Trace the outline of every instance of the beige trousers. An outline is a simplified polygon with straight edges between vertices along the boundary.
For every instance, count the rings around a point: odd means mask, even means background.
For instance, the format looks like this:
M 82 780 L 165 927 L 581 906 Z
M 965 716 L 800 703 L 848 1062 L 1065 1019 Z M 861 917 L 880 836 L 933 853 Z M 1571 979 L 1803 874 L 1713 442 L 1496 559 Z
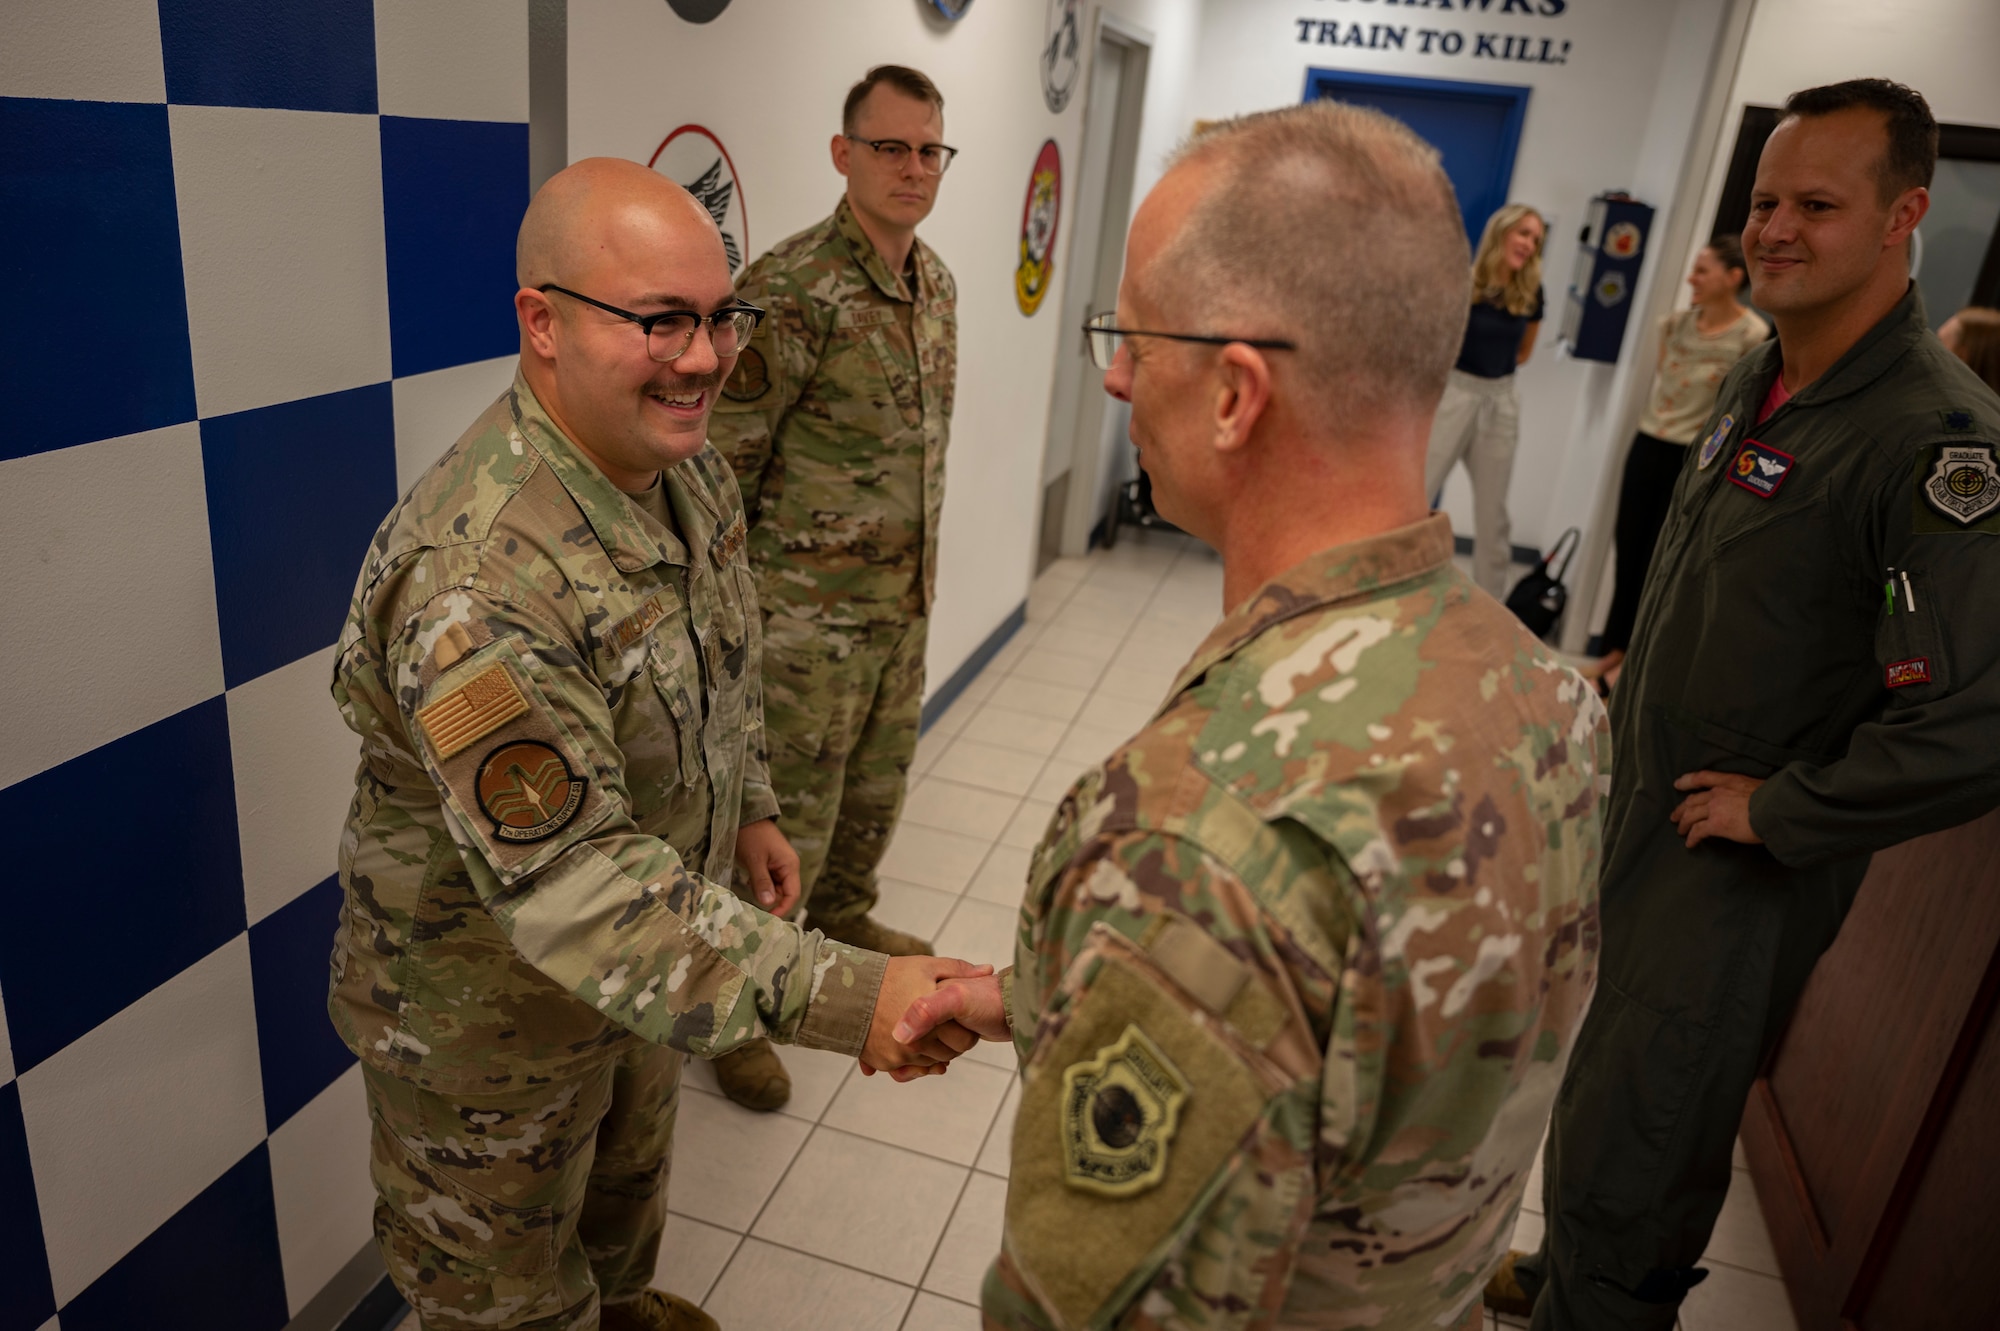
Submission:
M 1518 400 L 1513 376 L 1489 379 L 1452 369 L 1434 421 L 1427 450 L 1425 483 L 1427 496 L 1437 495 L 1453 467 L 1463 460 L 1470 477 L 1474 500 L 1474 577 L 1479 586 L 1497 598 L 1505 600 L 1511 565 L 1511 525 L 1506 504 L 1518 439 Z

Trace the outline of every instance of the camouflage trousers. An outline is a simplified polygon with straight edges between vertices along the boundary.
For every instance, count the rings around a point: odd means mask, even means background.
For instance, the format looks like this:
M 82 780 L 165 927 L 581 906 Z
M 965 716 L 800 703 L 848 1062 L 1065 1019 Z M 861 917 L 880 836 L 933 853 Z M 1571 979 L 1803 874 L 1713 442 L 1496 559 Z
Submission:
M 847 921 L 869 914 L 880 896 L 875 872 L 900 814 L 920 725 L 928 619 L 919 615 L 906 624 L 831 629 L 772 614 L 765 619 L 763 681 L 770 778 L 782 808 L 780 827 L 801 858 L 802 901 L 820 921 Z
M 371 1172 L 378 1194 L 374 1218 L 376 1241 L 397 1287 L 418 1313 L 424 1331 L 507 1328 L 594 1329 L 601 1305 L 634 1297 L 654 1276 L 666 1210 L 671 1141 L 676 1114 L 682 1054 L 636 1041 L 631 1049 L 576 1077 L 486 1097 L 445 1097 L 363 1064 L 372 1122 Z

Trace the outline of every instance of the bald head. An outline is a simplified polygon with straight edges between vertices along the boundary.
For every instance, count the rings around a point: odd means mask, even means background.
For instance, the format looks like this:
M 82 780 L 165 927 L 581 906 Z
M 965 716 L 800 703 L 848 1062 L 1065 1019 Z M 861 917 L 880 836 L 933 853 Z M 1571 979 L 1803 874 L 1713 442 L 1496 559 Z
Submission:
M 643 251 L 664 244 L 678 250 L 712 241 L 715 259 L 727 274 L 727 258 L 714 220 L 703 205 L 679 185 L 646 166 L 628 160 L 602 157 L 581 160 L 552 176 L 535 195 L 521 223 L 517 241 L 517 281 L 530 290 L 552 282 L 581 289 L 606 267 L 628 268 Z
M 1292 340 L 1312 374 L 1298 379 L 1301 390 L 1315 398 L 1306 417 L 1331 422 L 1363 416 L 1433 411 L 1461 341 L 1469 300 L 1469 252 L 1455 196 L 1434 150 L 1400 122 L 1372 110 L 1326 100 L 1226 121 L 1186 144 L 1145 206 L 1159 215 L 1134 221 L 1159 227 L 1163 243 L 1139 280 L 1157 305 L 1187 328 Z

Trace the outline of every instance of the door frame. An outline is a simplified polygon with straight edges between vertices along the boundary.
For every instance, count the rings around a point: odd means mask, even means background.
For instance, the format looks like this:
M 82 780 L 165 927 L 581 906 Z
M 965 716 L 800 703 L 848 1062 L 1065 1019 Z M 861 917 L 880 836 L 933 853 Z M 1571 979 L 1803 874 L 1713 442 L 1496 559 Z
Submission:
M 1332 95 L 1338 101 L 1338 89 L 1393 91 L 1461 102 L 1502 103 L 1506 109 L 1501 150 L 1494 154 L 1489 183 L 1504 207 L 1507 200 L 1532 88 L 1528 86 L 1362 72 L 1321 67 L 1307 67 L 1302 101 L 1309 102 Z M 1466 217 L 1469 244 L 1476 250 L 1486 218 Z
M 1150 59 L 1156 41 L 1152 30 L 1098 7 L 1088 46 L 1090 66 L 1081 101 L 1075 174 L 1078 224 L 1070 228 L 1065 257 L 1069 275 L 1063 287 L 1053 389 L 1037 488 L 1038 533 L 1051 479 L 1047 468 L 1050 438 L 1059 430 L 1070 434 L 1069 481 L 1061 523 L 1060 554 L 1068 558 L 1086 553 L 1103 514 L 1097 483 L 1106 471 L 1102 437 L 1106 401 L 1087 356 L 1082 328 L 1107 248 L 1122 267 L 1125 231 L 1132 207 Z M 1117 101 L 1107 108 L 1095 77 L 1098 49 L 1105 40 L 1126 48 Z M 1108 160 L 1092 161 L 1087 148 L 1090 117 L 1107 109 L 1114 118 Z M 1090 203 L 1087 182 L 1100 181 L 1097 201 Z M 1125 207 L 1116 215 L 1104 204 L 1122 199 Z M 1084 225 L 1092 208 L 1100 214 L 1095 227 Z

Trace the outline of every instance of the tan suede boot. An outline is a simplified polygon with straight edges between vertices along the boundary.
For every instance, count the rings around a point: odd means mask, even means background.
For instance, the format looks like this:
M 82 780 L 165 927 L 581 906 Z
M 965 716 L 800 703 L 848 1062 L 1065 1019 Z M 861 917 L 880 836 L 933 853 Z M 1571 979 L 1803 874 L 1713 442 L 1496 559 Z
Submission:
M 819 930 L 830 939 L 867 950 L 895 956 L 923 956 L 934 955 L 931 944 L 911 934 L 885 926 L 865 916 L 843 921 L 826 921 L 808 915 L 806 927 Z
M 792 1085 L 789 1075 L 768 1039 L 756 1038 L 710 1061 L 719 1084 L 727 1097 L 743 1107 L 764 1112 L 778 1110 L 789 1101 Z
M 720 1331 L 719 1323 L 696 1305 L 678 1296 L 648 1287 L 632 1300 L 600 1306 L 600 1331 Z
M 1496 1313 L 1525 1318 L 1532 1315 L 1535 1299 L 1523 1289 L 1516 1275 L 1515 1266 L 1517 1259 L 1527 1254 L 1511 1250 L 1504 1258 L 1485 1287 L 1483 1301 L 1485 1307 Z

